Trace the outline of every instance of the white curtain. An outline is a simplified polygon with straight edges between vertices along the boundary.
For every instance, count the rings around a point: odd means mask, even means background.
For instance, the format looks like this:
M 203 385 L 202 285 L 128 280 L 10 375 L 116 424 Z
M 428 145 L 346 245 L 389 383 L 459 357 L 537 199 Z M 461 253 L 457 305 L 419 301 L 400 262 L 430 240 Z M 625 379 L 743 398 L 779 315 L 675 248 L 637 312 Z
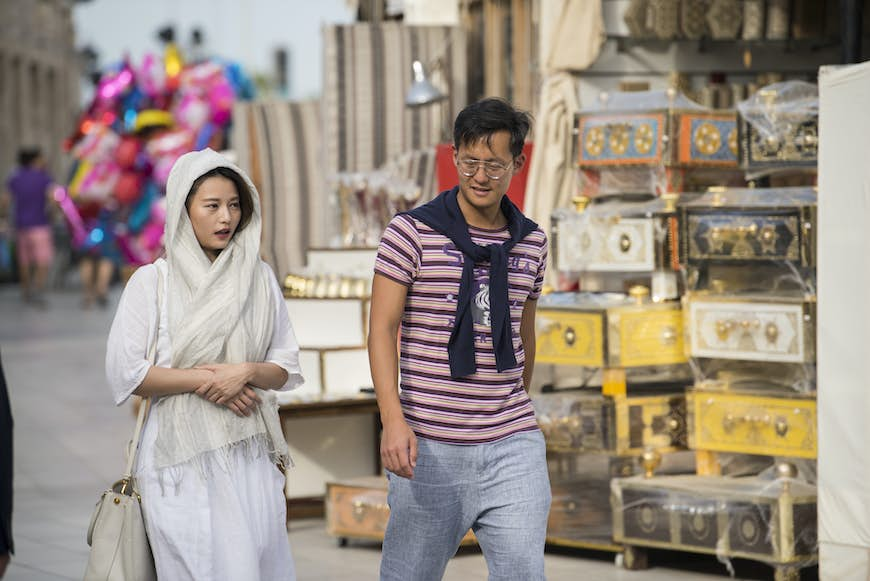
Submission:
M 829 581 L 865 581 L 870 578 L 870 457 L 865 455 L 870 437 L 870 305 L 866 291 L 870 286 L 870 171 L 868 164 L 870 145 L 870 63 L 844 67 L 822 67 L 820 77 L 819 222 L 818 313 L 818 470 L 820 569 L 822 579 Z

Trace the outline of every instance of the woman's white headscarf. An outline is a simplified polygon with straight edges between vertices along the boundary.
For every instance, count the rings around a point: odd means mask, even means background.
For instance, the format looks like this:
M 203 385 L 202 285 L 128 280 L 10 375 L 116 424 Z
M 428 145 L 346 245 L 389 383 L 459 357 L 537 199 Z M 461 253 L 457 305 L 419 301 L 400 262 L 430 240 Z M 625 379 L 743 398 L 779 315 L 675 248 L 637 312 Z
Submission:
M 174 165 L 168 178 L 165 236 L 166 259 L 168 264 L 167 299 L 169 334 L 172 347 L 172 367 L 183 369 L 205 364 L 255 362 L 264 361 L 272 336 L 275 307 L 268 278 L 272 272 L 263 266 L 259 257 L 261 229 L 261 216 L 258 192 L 252 182 L 242 170 L 212 149 L 184 154 Z M 210 402 L 194 393 L 173 395 L 159 399 L 159 417 L 155 464 L 162 468 L 200 459 L 203 453 L 217 452 L 223 459 L 231 446 L 242 444 L 263 443 L 275 461 L 289 462 L 286 443 L 281 431 L 274 394 L 258 390 L 262 402 L 251 416 L 240 418 L 227 408 Z M 195 179 L 218 167 L 226 167 L 236 172 L 245 180 L 251 193 L 253 208 L 250 220 L 241 231 L 237 231 L 224 250 L 211 262 L 197 240 L 186 207 L 186 200 Z

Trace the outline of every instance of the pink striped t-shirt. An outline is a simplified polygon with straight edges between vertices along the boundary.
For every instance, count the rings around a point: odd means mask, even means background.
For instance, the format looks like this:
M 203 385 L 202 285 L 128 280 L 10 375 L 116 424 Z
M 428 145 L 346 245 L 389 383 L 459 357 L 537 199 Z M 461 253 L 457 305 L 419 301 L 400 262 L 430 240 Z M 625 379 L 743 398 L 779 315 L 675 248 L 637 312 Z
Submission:
M 472 303 L 477 371 L 468 377 L 451 379 L 447 346 L 453 326 L 464 257 L 449 238 L 408 215 L 397 215 L 389 223 L 381 239 L 375 266 L 376 273 L 408 287 L 401 330 L 400 377 L 400 397 L 406 421 L 418 436 L 449 443 L 470 444 L 493 442 L 515 433 L 538 430 L 532 405 L 521 381 L 525 357 L 520 334 L 521 316 L 526 299 L 536 300 L 540 296 L 548 250 L 546 235 L 539 227 L 515 245 L 509 254 L 509 302 L 517 366 L 501 372 L 497 371 L 491 333 L 488 290 L 489 263 L 476 264 Z M 490 230 L 468 227 L 472 240 L 479 245 L 499 244 L 509 239 L 508 229 Z

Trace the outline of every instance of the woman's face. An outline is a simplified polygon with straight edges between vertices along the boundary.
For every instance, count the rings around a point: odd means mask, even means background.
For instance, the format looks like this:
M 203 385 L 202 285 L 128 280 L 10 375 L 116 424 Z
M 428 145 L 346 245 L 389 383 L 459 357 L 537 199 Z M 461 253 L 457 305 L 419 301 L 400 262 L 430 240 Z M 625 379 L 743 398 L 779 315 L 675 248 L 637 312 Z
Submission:
M 241 209 L 239 196 L 235 184 L 229 179 L 219 176 L 213 176 L 203 181 L 188 202 L 187 207 L 190 220 L 197 240 L 210 260 L 214 261 L 222 250 L 226 247 L 237 229 L 241 218 Z

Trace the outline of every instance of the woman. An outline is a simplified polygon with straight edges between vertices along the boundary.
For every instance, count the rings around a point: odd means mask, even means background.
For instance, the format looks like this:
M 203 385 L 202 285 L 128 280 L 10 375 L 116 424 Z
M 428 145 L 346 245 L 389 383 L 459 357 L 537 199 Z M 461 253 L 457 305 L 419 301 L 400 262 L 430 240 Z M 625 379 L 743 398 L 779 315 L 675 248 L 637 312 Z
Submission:
M 136 270 L 123 293 L 108 340 L 107 373 L 117 405 L 133 394 L 152 398 L 152 407 L 143 432 L 136 475 L 158 576 L 162 580 L 284 580 L 296 578 L 286 532 L 283 472 L 275 466 L 290 463 L 272 390 L 290 389 L 302 383 L 297 345 L 277 281 L 269 267 L 259 259 L 261 220 L 257 191 L 245 174 L 222 156 L 209 149 L 184 155 L 174 165 L 167 184 L 166 258 Z M 157 333 L 156 365 L 151 366 L 145 355 Z M 159 279 L 165 288 L 158 313 L 157 287 Z

